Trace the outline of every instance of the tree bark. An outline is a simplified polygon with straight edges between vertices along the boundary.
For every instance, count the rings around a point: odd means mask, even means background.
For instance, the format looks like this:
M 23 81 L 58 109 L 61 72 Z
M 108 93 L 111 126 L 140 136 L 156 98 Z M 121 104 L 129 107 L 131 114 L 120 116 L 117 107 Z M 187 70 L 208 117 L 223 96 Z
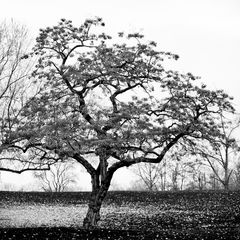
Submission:
M 97 200 L 90 203 L 89 202 L 88 211 L 86 217 L 84 219 L 83 223 L 83 227 L 87 228 L 88 229 L 95 228 L 97 225 L 100 219 L 100 210 L 102 202 L 99 200 Z
M 88 206 L 88 210 L 83 222 L 83 227 L 90 229 L 97 227 L 98 223 L 100 219 L 100 211 L 103 201 L 104 200 L 106 196 L 110 185 L 111 179 L 113 177 L 109 176 L 103 181 L 100 185 L 99 183 L 99 176 L 96 178 L 92 179 L 92 191 L 90 201 Z

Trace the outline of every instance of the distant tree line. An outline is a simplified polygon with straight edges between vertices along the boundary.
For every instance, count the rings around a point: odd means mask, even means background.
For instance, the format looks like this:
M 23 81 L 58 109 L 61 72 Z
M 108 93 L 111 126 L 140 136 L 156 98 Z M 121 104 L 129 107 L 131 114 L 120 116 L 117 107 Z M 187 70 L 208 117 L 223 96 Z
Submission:
M 200 190 L 213 189 L 211 190 L 223 189 L 227 190 L 232 189 L 239 189 L 240 183 L 240 161 L 239 146 L 237 141 L 233 136 L 239 128 L 240 124 L 240 119 L 239 117 L 234 120 L 225 120 L 221 117 L 219 128 L 222 130 L 222 136 L 210 142 L 209 141 L 191 145 L 191 151 L 186 152 L 186 149 L 178 149 L 178 152 L 169 156 L 170 162 L 166 159 L 157 165 L 153 164 L 145 164 L 139 165 L 137 170 L 133 171 L 138 175 L 140 180 L 139 187 L 140 188 L 152 191 L 156 190 L 160 190 L 164 191 L 169 190 L 183 190 L 187 189 L 194 190 Z

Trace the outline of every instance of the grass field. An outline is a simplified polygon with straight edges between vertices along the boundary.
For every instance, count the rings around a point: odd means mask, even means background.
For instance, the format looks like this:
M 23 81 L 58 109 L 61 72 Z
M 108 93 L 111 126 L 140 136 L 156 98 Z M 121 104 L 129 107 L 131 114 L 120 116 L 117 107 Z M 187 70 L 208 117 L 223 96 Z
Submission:
M 81 227 L 83 219 L 87 210 L 87 201 L 90 195 L 88 192 L 70 193 L 62 193 L 6 192 L 0 192 L 0 239 L 240 239 L 240 192 L 207 191 L 201 192 L 109 192 L 108 196 L 103 205 L 101 212 L 101 220 L 99 223 L 99 228 L 91 231 L 86 230 Z

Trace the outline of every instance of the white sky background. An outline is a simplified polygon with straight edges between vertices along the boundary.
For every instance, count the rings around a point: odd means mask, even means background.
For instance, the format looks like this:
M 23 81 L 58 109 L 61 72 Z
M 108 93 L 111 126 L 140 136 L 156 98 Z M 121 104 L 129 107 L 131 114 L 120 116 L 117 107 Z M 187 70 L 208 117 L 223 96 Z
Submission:
M 102 17 L 106 24 L 105 29 L 107 33 L 114 34 L 121 31 L 130 32 L 140 32 L 144 34 L 148 40 L 153 40 L 157 42 L 160 50 L 173 52 L 180 55 L 180 59 L 173 66 L 177 69 L 184 72 L 191 72 L 195 75 L 202 77 L 202 81 L 212 88 L 216 89 L 218 88 L 225 89 L 227 93 L 235 98 L 234 104 L 239 113 L 240 111 L 240 4 L 240 0 L 120 0 L 70 0 L 66 1 L 62 0 L 0 0 L 0 22 L 6 19 L 12 19 L 26 26 L 34 38 L 37 36 L 39 28 L 55 25 L 62 18 L 72 20 L 75 25 L 81 24 L 86 18 L 90 18 L 96 16 Z M 24 176 L 17 178 L 23 180 Z M 17 180 L 16 176 L 11 178 Z

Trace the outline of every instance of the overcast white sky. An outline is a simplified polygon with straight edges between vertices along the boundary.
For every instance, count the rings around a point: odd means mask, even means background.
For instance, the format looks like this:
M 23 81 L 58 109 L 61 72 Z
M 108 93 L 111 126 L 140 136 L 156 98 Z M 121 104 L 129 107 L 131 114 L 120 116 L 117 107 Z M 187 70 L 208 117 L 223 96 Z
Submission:
M 235 107 L 240 112 L 240 4 L 240 0 L 120 0 L 64 0 L 0 0 L 0 21 L 11 18 L 20 23 L 25 24 L 34 37 L 37 35 L 39 28 L 55 25 L 62 17 L 73 21 L 75 25 L 79 25 L 87 18 L 97 16 L 102 17 L 106 24 L 106 31 L 114 34 L 121 31 L 131 32 L 139 31 L 145 35 L 147 39 L 156 41 L 161 50 L 169 51 L 181 55 L 175 66 L 179 70 L 185 72 L 189 72 L 202 77 L 202 81 L 214 88 L 222 88 L 235 98 Z

